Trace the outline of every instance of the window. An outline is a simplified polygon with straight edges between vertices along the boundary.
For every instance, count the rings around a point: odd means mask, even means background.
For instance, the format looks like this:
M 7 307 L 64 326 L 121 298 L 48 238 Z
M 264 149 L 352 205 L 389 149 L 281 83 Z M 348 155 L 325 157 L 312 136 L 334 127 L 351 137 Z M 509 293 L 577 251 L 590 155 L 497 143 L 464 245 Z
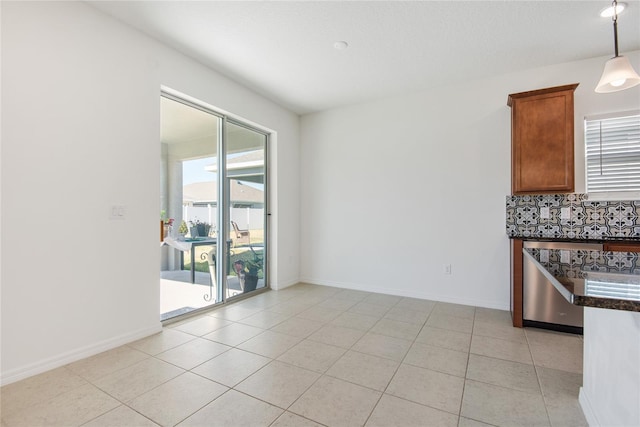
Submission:
M 586 189 L 587 193 L 604 192 L 640 191 L 640 112 L 631 112 L 612 115 L 585 118 L 586 166 Z

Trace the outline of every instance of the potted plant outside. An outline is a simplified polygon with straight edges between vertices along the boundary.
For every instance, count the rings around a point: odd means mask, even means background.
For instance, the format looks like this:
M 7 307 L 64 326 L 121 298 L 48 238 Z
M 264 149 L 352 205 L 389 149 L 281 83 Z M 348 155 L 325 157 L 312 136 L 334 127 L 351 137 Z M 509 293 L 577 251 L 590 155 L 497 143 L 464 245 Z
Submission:
M 178 232 L 183 239 L 186 234 L 187 234 L 189 230 L 185 221 L 183 220 L 180 225 L 178 229 Z
M 197 219 L 190 222 L 191 228 L 191 237 L 208 237 L 211 225 L 205 222 L 201 221 Z
M 256 289 L 259 277 L 259 272 L 262 268 L 262 259 L 256 256 L 255 255 L 254 259 L 246 261 L 240 260 L 234 262 L 234 269 L 240 281 L 244 293 L 252 291 Z

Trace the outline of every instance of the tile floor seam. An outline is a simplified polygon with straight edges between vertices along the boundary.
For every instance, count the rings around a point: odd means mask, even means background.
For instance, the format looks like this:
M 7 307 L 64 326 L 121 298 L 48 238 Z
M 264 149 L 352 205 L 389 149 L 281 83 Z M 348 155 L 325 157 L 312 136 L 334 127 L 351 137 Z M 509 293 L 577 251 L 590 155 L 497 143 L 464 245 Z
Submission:
M 497 424 L 492 424 L 481 420 L 476 418 L 465 416 L 460 416 L 460 418 L 464 418 L 469 419 L 475 421 L 484 425 L 492 426 L 497 427 L 501 427 Z
M 381 394 L 376 403 L 372 409 L 369 415 L 365 421 L 364 426 L 368 422 L 371 416 L 380 402 L 380 401 L 385 395 L 387 390 L 393 379 L 402 365 L 403 362 L 406 357 L 406 353 L 402 361 L 399 362 L 394 371 L 393 375 L 390 376 L 390 378 Z M 411 402 L 408 400 L 391 394 L 390 394 L 389 395 Z M 411 403 L 416 403 L 418 402 L 413 402 Z
M 469 365 L 471 350 L 471 343 L 473 339 L 473 331 L 469 337 L 469 353 L 467 353 L 467 360 L 465 368 L 465 374 L 463 384 L 462 393 L 460 401 L 460 405 L 458 415 L 458 424 L 460 423 L 460 419 L 462 416 L 462 410 L 464 402 L 465 395 L 467 383 L 467 377 L 469 369 Z M 474 320 L 475 323 L 475 317 Z
M 483 358 L 494 359 L 503 361 L 528 367 L 533 367 L 534 369 L 536 380 L 540 393 L 536 393 L 516 388 L 509 387 L 504 385 L 500 385 L 485 381 L 474 378 L 468 378 L 465 374 L 465 379 L 467 379 L 485 384 L 503 388 L 505 389 L 518 391 L 529 394 L 535 395 L 540 394 L 542 397 L 542 387 L 540 383 L 538 375 L 536 366 L 534 365 L 525 364 L 520 362 L 509 360 L 505 360 L 489 356 L 484 355 L 480 355 L 474 354 L 474 356 L 482 357 Z M 468 361 L 469 364 L 470 357 Z M 468 371 L 468 365 L 467 368 Z
M 470 358 L 471 350 L 471 344 L 473 339 L 474 333 L 473 334 L 475 323 L 475 319 L 477 312 L 474 308 L 474 315 L 472 320 L 471 331 L 469 335 L 469 345 L 467 354 L 467 358 L 463 383 L 462 392 L 459 405 L 458 412 L 458 423 L 462 414 L 462 409 L 464 401 L 465 393 L 467 382 L 467 378 L 469 371 Z
M 92 385 L 101 391 L 117 401 L 122 404 L 128 406 L 130 402 L 139 397 L 160 387 L 165 384 L 184 374 L 189 371 L 179 367 L 178 368 L 185 371 L 181 373 L 164 381 L 161 383 L 135 396 L 134 396 L 127 400 L 123 400 L 113 395 L 96 384 L 92 383 L 90 384 Z M 164 361 L 160 360 L 162 362 L 169 363 Z
M 326 371 L 330 370 L 330 367 L 322 373 L 298 366 L 288 362 L 279 360 L 276 358 L 267 357 L 272 360 L 233 386 L 229 388 L 241 393 L 279 408 L 284 409 L 285 412 L 288 412 L 290 407 L 294 405 L 312 386 L 324 376 Z M 285 364 L 292 367 L 307 370 L 307 371 L 319 374 L 318 378 L 311 383 L 287 408 L 283 408 L 270 402 L 261 399 L 246 392 L 244 392 L 235 388 L 247 379 L 254 375 L 263 369 L 267 367 L 270 363 L 275 361 Z M 287 334 L 283 334 L 296 338 L 300 338 Z M 304 417 L 300 414 L 295 413 L 296 415 Z M 308 338 L 304 338 L 299 342 L 303 341 Z M 249 352 L 251 351 L 239 349 L 240 350 Z M 290 348 L 290 349 L 296 346 L 296 344 Z M 338 359 L 333 363 L 335 364 L 339 359 Z M 318 421 L 312 420 L 316 423 Z M 276 419 L 274 422 L 278 420 Z
M 384 392 L 386 393 L 382 393 L 383 397 L 385 395 L 394 397 L 395 398 L 418 405 L 426 407 L 432 409 L 459 417 L 461 416 L 455 412 L 451 412 L 445 409 L 440 408 L 423 403 L 408 399 L 404 397 L 398 396 L 394 394 Z
M 373 406 L 367 417 L 362 425 L 365 427 L 371 417 L 375 411 L 375 410 L 379 404 L 385 394 L 383 391 L 378 398 L 376 402 Z M 388 386 L 389 382 L 387 385 Z M 386 386 L 385 389 L 386 391 Z
M 234 392 L 240 393 L 252 399 L 254 399 L 262 402 L 279 409 L 283 411 L 276 419 L 280 417 L 283 413 L 288 411 L 288 409 L 263 399 L 259 397 L 254 396 L 246 392 L 236 389 L 235 386 L 232 388 L 230 388 L 221 395 L 217 397 L 207 404 L 206 406 L 231 391 L 236 391 Z M 190 416 L 196 413 L 197 411 L 190 415 Z M 239 385 L 239 383 L 235 385 Z
M 206 377 L 205 376 L 192 371 L 188 371 L 188 372 L 201 378 L 212 382 L 216 384 L 227 388 L 228 389 L 232 389 L 232 387 L 230 387 L 217 381 L 211 379 Z M 226 394 L 226 391 L 225 392 Z
M 515 391 L 534 396 L 541 396 L 542 398 L 542 392 L 537 393 L 514 388 L 496 384 L 489 382 L 473 378 L 465 378 L 465 380 L 473 381 L 495 387 L 511 391 Z
M 79 425 L 79 427 L 81 427 L 96 420 L 97 419 L 113 411 L 114 411 L 123 406 L 128 408 L 132 410 L 150 421 L 156 424 L 152 419 L 148 417 L 131 407 L 121 402 L 120 401 L 120 405 L 115 408 L 109 410 Z
M 151 418 L 134 408 L 128 405 L 123 403 L 122 405 L 137 413 L 143 417 L 160 426 L 162 425 L 159 423 L 158 423 Z M 117 409 L 116 407 L 114 410 Z M 178 423 L 174 424 L 177 425 Z
M 553 426 L 549 412 L 544 394 L 544 390 L 542 386 L 542 381 L 541 383 L 538 367 L 535 362 L 535 360 L 533 356 L 533 352 L 531 352 L 531 348 L 529 338 L 526 333 L 524 333 L 531 356 L 536 377 L 544 405 L 545 412 L 549 426 Z
M 101 391 L 102 392 L 106 394 L 113 399 L 114 399 L 120 403 L 126 405 L 126 402 L 113 395 L 99 386 L 93 383 L 90 384 L 95 387 Z
M 387 393 L 388 388 L 396 374 L 403 364 L 406 364 L 410 366 L 414 366 L 421 369 L 429 370 L 435 372 L 444 373 L 430 369 L 417 366 L 406 363 L 405 360 L 411 348 L 416 342 L 417 336 L 416 337 L 402 359 L 398 364 L 390 378 L 380 396 L 373 408 L 364 424 L 365 426 L 375 409 L 384 395 L 392 396 L 395 398 L 399 399 L 415 404 L 423 406 L 439 411 L 445 412 L 454 415 L 458 416 L 458 423 L 460 416 L 460 410 L 457 414 L 419 402 L 413 401 L 397 395 L 391 393 Z M 460 408 L 462 404 L 463 393 L 460 399 Z M 463 377 L 463 385 L 465 379 Z M 425 324 L 423 327 L 427 324 L 425 320 Z M 449 375 L 451 374 L 443 373 L 445 374 Z
M 284 410 L 286 411 L 291 412 L 299 416 L 301 416 L 305 418 L 304 415 L 291 411 L 290 410 L 290 408 L 308 392 L 324 375 L 325 374 L 320 374 L 303 392 L 299 394 L 297 398 Z M 318 423 L 320 423 L 319 422 L 315 420 L 311 420 Z M 284 363 L 286 362 L 281 362 Z
M 472 356 L 476 356 L 480 358 L 493 359 L 509 363 L 521 365 L 527 367 L 533 367 L 535 371 L 535 365 L 533 364 L 522 363 L 522 362 L 507 359 L 503 359 L 496 357 L 473 353 L 469 353 L 469 356 L 474 355 Z M 475 381 L 484 382 L 476 379 L 470 378 L 470 379 Z M 509 388 L 511 387 L 508 387 L 503 386 L 501 387 Z M 536 372 L 536 379 L 537 377 L 537 370 Z M 519 389 L 515 389 L 513 390 L 517 390 Z M 541 391 L 541 386 L 540 389 Z
M 268 427 L 272 427 L 284 414 L 289 413 L 293 414 L 298 417 L 300 417 L 311 422 L 319 425 L 325 427 L 330 427 L 325 424 L 320 423 L 320 422 L 303 416 L 299 414 L 297 414 L 287 410 L 285 410 L 282 414 L 271 423 Z
M 234 392 L 240 393 L 252 399 L 258 400 L 269 405 L 277 408 L 282 410 L 282 408 L 274 404 L 253 396 L 241 391 L 234 388 L 235 387 L 230 387 L 223 393 L 213 399 L 201 408 L 195 411 L 185 418 L 178 423 L 173 425 L 176 426 L 184 421 L 190 417 L 194 415 L 205 407 L 209 405 L 223 396 L 227 394 L 231 391 L 236 391 Z M 283 409 L 283 412 L 273 421 L 275 422 L 287 409 Z
M 190 369 L 186 369 L 174 363 L 166 361 L 162 359 L 157 358 L 157 360 L 161 361 L 165 363 L 167 363 L 177 368 L 185 370 L 185 372 L 190 372 Z M 208 361 L 212 359 L 207 360 Z M 206 363 L 205 361 L 204 363 Z M 181 373 L 180 375 L 182 375 Z
M 357 353 L 368 355 L 367 353 L 358 352 L 352 349 L 356 344 L 359 340 L 357 340 L 338 358 L 308 387 L 293 401 L 285 411 L 289 411 L 289 410 L 297 401 L 301 399 L 303 395 L 314 386 L 321 378 L 325 376 L 349 383 L 359 387 L 363 387 L 376 392 L 380 393 L 380 395 L 376 401 L 364 422 L 363 425 L 366 425 L 367 420 L 368 421 L 383 395 L 384 393 L 366 386 L 350 381 L 327 374 L 336 363 L 343 358 L 345 354 L 350 351 L 353 351 Z M 373 326 L 364 332 L 363 337 L 370 332 Z M 393 374 L 385 387 L 385 391 L 393 377 Z M 400 365 L 400 362 L 394 371 L 394 375 Z M 325 322 L 325 325 L 329 324 L 332 321 L 327 321 L 329 322 Z M 376 322 L 377 324 L 383 317 Z M 309 337 L 305 337 L 304 339 L 309 339 Z M 343 313 L 347 311 L 349 310 L 344 310 Z M 290 411 L 294 414 L 296 412 Z M 301 416 L 301 414 L 295 414 Z M 318 330 L 322 328 L 321 326 Z M 280 361 L 283 363 L 288 363 L 284 362 Z M 313 420 L 315 422 L 319 421 Z M 313 333 L 310 335 L 309 336 L 313 335 Z
M 465 392 L 466 392 L 466 388 L 467 382 L 466 375 L 465 373 L 465 378 L 463 382 L 462 395 L 461 395 L 459 411 L 458 412 L 458 425 L 460 422 L 461 417 L 462 419 L 462 410 L 464 402 Z
M 345 382 L 361 387 L 369 389 L 369 390 L 384 394 L 384 391 L 377 389 L 346 379 L 335 376 L 330 374 L 324 373 L 320 376 L 325 376 Z M 392 376 L 385 387 L 385 391 L 386 389 L 390 383 L 393 376 Z M 397 373 L 397 367 L 395 372 L 394 370 L 394 376 L 396 371 Z M 398 369 L 399 367 L 401 365 L 398 365 Z
M 195 366 L 188 370 L 188 372 L 190 372 L 194 373 L 195 375 L 195 372 L 192 372 L 195 369 L 206 363 L 210 362 L 211 360 L 228 352 L 235 347 L 230 347 L 230 348 L 225 350 L 222 352 L 203 362 Z M 214 342 L 216 341 L 211 341 Z M 221 343 L 216 343 L 219 344 Z M 245 351 L 247 350 L 242 350 Z

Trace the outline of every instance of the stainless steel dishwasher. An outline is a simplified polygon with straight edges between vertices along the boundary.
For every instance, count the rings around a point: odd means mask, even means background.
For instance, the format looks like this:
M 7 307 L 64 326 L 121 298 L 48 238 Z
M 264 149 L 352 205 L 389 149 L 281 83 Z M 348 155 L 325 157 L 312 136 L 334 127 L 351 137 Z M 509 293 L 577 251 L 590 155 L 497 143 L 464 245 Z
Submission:
M 525 257 L 523 261 L 523 325 L 582 334 L 583 322 L 583 307 L 571 304 L 563 297 L 533 263 Z M 524 241 L 523 248 L 554 249 L 579 250 L 603 250 L 603 244 L 585 243 L 562 242 Z

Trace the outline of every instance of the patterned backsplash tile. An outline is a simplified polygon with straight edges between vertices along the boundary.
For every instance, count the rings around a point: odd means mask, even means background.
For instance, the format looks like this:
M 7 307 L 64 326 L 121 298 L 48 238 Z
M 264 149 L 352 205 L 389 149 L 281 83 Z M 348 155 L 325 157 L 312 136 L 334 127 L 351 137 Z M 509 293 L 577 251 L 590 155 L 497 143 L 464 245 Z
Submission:
M 640 201 L 636 200 L 630 201 L 589 201 L 586 194 L 555 194 L 553 195 L 512 195 L 506 197 L 506 232 L 511 237 L 548 238 L 594 239 L 640 239 Z

